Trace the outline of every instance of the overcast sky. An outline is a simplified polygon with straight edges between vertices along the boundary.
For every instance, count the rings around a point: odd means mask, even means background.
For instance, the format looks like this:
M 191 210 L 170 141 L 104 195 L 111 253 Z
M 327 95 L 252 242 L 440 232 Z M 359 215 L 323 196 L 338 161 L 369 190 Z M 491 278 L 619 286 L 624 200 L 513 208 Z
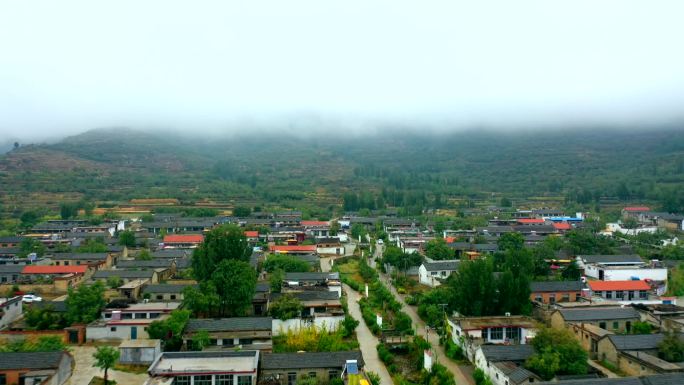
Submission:
M 586 125 L 593 124 L 637 126 L 652 122 L 672 122 L 684 117 L 684 1 L 577 0 L 567 1 L 397 1 L 348 0 L 202 1 L 0 1 L 0 131 L 5 137 L 36 138 L 80 132 L 91 128 L 113 126 L 176 128 L 195 133 L 204 130 L 245 130 L 249 127 L 305 127 L 324 130 L 330 122 L 359 131 L 378 126 L 425 126 L 453 129 L 480 126 L 507 128 Z

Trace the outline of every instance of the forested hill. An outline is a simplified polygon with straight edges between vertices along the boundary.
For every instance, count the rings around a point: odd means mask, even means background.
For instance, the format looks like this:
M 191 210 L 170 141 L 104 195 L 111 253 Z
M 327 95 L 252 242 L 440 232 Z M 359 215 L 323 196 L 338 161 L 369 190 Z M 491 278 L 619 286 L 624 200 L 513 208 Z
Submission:
M 340 207 L 345 191 L 365 196 L 363 206 L 411 206 L 415 208 L 448 205 L 456 198 L 501 195 L 522 198 L 533 196 L 556 196 L 570 202 L 591 205 L 606 197 L 629 201 L 651 201 L 663 205 L 670 211 L 682 210 L 684 205 L 684 129 L 640 131 L 583 131 L 505 133 L 469 131 L 443 135 L 411 134 L 346 138 L 316 138 L 304 139 L 264 133 L 246 138 L 224 138 L 183 137 L 163 132 L 150 133 L 126 129 L 92 130 L 51 145 L 23 146 L 0 157 L 0 194 L 4 212 L 15 212 L 26 206 L 70 200 L 124 201 L 145 197 L 172 197 L 187 201 L 206 199 L 244 201 L 250 203 L 270 203 L 285 207 L 317 206 L 323 208 Z

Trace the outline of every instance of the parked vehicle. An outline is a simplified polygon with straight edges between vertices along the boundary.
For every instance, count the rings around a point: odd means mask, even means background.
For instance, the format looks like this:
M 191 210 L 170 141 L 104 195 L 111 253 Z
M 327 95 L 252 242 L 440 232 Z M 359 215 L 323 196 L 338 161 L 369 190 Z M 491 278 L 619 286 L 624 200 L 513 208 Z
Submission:
M 28 295 L 23 295 L 22 300 L 25 303 L 40 302 L 43 300 L 42 297 L 37 296 L 33 294 L 26 294 Z

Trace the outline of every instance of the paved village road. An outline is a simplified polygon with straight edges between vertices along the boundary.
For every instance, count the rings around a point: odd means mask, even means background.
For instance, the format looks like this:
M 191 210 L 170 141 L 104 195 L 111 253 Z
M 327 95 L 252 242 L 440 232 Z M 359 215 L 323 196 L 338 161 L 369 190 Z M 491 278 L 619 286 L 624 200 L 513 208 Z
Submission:
M 345 284 L 343 287 L 348 296 L 348 306 L 350 315 L 359 321 L 359 325 L 356 329 L 356 333 L 365 363 L 365 370 L 376 372 L 380 377 L 382 385 L 390 385 L 393 383 L 390 375 L 384 364 L 380 361 L 376 347 L 379 342 L 378 338 L 372 334 L 370 330 L 363 320 L 358 302 L 361 297 L 360 294 L 349 287 Z
M 358 301 L 362 296 L 345 284 L 343 287 L 346 294 L 347 292 L 349 313 L 354 318 L 359 321 L 359 325 L 356 329 L 357 340 L 359 341 L 360 347 L 365 364 L 365 370 L 377 373 L 380 377 L 382 385 L 390 385 L 393 383 L 391 377 L 384 364 L 380 361 L 376 347 L 379 342 L 376 336 L 373 335 L 368 327 L 363 320 Z M 328 272 L 331 268 L 330 262 L 334 259 L 329 257 L 320 258 L 322 272 Z
M 469 365 L 459 365 L 450 359 L 445 355 L 444 346 L 439 345 L 439 336 L 435 330 L 428 331 L 425 324 L 419 317 L 415 308 L 406 304 L 403 296 L 399 294 L 391 283 L 390 276 L 379 272 L 381 279 L 390 290 L 397 300 L 402 306 L 403 310 L 412 320 L 417 334 L 426 338 L 432 345 L 433 356 L 436 362 L 440 363 L 453 373 L 457 384 L 460 385 L 467 384 L 474 385 L 475 383 L 472 377 L 473 366 Z M 374 255 L 374 259 L 382 255 L 382 246 L 378 245 Z M 375 266 L 374 260 L 370 263 Z
M 75 363 L 72 375 L 64 385 L 87 385 L 94 376 L 103 377 L 105 372 L 97 368 L 93 367 L 94 361 L 93 355 L 97 349 L 91 346 L 74 346 L 70 347 Z M 118 385 L 143 385 L 148 378 L 148 374 L 134 374 L 110 369 L 108 372 L 109 379 L 115 380 Z

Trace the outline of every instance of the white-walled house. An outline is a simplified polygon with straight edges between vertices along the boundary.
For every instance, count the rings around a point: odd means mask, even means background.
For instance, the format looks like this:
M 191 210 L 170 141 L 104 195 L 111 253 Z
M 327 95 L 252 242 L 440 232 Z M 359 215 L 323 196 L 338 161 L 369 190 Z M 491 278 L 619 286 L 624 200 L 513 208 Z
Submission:
M 538 376 L 523 367 L 525 361 L 534 354 L 534 348 L 530 345 L 484 345 L 478 347 L 475 353 L 474 363 L 476 367 L 481 369 L 491 380 L 494 385 L 517 385 L 535 383 L 541 380 Z
M 474 360 L 474 355 L 478 347 L 482 345 L 491 344 L 525 345 L 536 335 L 537 325 L 535 321 L 528 316 L 510 316 L 470 317 L 451 317 L 447 319 L 448 332 L 451 336 L 453 342 L 461 347 L 469 360 Z
M 457 271 L 460 265 L 460 260 L 450 260 L 434 261 L 427 259 L 419 268 L 419 283 L 432 287 L 440 286 L 442 280 L 446 279 L 453 273 Z

